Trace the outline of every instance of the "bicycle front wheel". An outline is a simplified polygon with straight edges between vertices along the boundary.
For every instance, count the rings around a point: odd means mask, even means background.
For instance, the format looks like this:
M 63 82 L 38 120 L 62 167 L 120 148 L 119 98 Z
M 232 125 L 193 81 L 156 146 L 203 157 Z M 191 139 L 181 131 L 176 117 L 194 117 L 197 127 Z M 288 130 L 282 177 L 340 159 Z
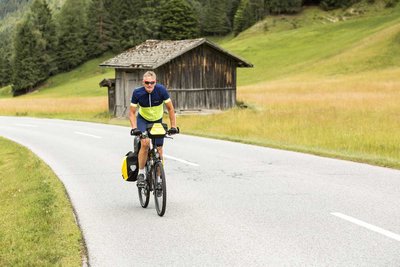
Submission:
M 155 205 L 157 212 L 158 216 L 162 216 L 165 214 L 167 197 L 166 192 L 166 185 L 165 174 L 164 170 L 163 165 L 160 161 L 155 164 L 153 175 L 154 179 L 154 193 Z
M 144 187 L 138 187 L 138 192 L 140 203 L 143 208 L 146 208 L 148 206 L 150 198 L 150 193 L 149 186 L 148 184 Z

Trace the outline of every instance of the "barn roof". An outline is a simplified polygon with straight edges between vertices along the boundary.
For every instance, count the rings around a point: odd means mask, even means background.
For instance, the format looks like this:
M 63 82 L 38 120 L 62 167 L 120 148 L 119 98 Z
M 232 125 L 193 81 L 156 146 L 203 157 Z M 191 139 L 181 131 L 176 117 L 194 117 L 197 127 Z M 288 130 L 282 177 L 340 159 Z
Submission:
M 230 53 L 213 43 L 204 38 L 197 38 L 199 39 L 176 40 L 148 40 L 134 47 L 129 49 L 113 58 L 110 59 L 100 64 L 100 66 L 108 67 L 121 68 L 146 69 L 155 69 L 177 57 L 203 44 L 207 45 L 232 58 L 237 61 L 238 67 L 253 67 L 252 64 Z

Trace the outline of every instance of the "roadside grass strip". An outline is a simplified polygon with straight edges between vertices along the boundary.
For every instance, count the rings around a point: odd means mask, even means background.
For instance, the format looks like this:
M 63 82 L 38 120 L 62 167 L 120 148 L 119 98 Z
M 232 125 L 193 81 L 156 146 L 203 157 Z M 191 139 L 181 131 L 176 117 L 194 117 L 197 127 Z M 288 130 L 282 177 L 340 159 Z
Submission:
M 74 217 L 73 210 L 62 184 L 54 174 L 50 168 L 27 149 L 8 140 L 0 137 L 0 249 L 0 266 L 81 266 L 84 249 L 82 236 Z

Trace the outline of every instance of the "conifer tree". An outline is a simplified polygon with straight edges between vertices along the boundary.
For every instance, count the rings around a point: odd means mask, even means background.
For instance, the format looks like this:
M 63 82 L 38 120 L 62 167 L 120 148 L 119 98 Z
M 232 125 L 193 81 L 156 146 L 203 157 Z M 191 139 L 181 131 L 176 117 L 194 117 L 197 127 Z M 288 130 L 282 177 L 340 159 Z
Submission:
M 7 50 L 3 47 L 1 47 L 0 50 L 0 87 L 2 87 L 7 85 L 11 83 L 11 77 L 12 73 L 11 66 L 10 58 L 10 54 L 5 51 Z
M 229 21 L 227 9 L 228 9 L 228 2 L 224 0 L 218 1 L 207 1 L 207 4 L 205 8 L 205 13 L 203 19 L 203 32 L 207 35 L 222 35 L 230 32 L 231 28 L 230 21 Z
M 41 46 L 39 47 L 40 51 L 37 51 L 38 56 L 37 61 L 38 67 L 40 72 L 39 77 L 39 81 L 42 81 L 46 79 L 52 74 L 56 73 L 57 69 L 57 60 L 56 56 L 57 46 L 58 38 L 57 40 L 56 28 L 55 24 L 53 20 L 51 11 L 48 5 L 45 0 L 35 0 L 32 5 L 30 10 L 32 22 L 35 29 L 39 31 L 41 39 Z
M 250 9 L 249 0 L 241 0 L 238 8 L 235 15 L 234 19 L 233 32 L 236 37 L 241 31 L 242 31 L 247 28 L 249 24 L 250 24 L 248 20 L 250 15 Z
M 148 39 L 160 39 L 160 13 L 164 11 L 160 10 L 160 0 L 146 0 L 141 2 L 140 6 L 137 9 L 136 16 L 131 19 L 128 23 L 134 30 L 135 39 L 133 44 L 137 44 L 142 42 Z
M 268 0 L 267 3 L 267 9 L 268 7 L 270 13 L 276 14 L 289 13 L 295 13 L 301 10 L 302 2 L 302 0 Z
M 125 0 L 104 0 L 105 5 L 108 9 L 109 10 L 110 22 L 110 28 L 112 39 L 111 37 L 110 43 L 110 47 L 113 52 L 119 52 L 123 50 L 122 45 L 123 34 L 122 33 L 122 24 L 124 19 L 123 19 L 119 8 L 121 5 Z
M 110 43 L 112 38 L 112 26 L 110 18 L 109 13 L 106 8 L 104 0 L 92 0 L 89 5 L 88 9 L 87 22 L 87 29 L 88 29 L 86 41 L 87 43 L 87 57 L 90 58 L 100 55 L 106 51 L 111 47 Z
M 359 2 L 359 0 L 321 0 L 320 3 L 321 7 L 326 10 L 328 10 L 343 7 L 341 8 L 350 6 L 353 4 L 357 2 Z
M 16 37 L 14 41 L 14 46 L 13 83 L 13 89 L 14 95 L 18 95 L 33 90 L 35 86 L 49 77 L 49 75 L 56 72 L 56 48 L 57 42 L 55 25 L 52 19 L 52 15 L 47 3 L 43 0 L 35 0 L 31 6 L 30 10 L 23 22 L 17 27 Z
M 130 48 L 138 43 L 140 38 L 141 33 L 137 32 L 136 25 L 137 21 L 141 19 L 140 15 L 140 10 L 146 9 L 149 1 L 139 1 L 124 1 L 120 7 L 121 33 L 121 45 L 122 49 Z M 150 15 L 155 15 L 152 8 L 152 12 L 145 15 L 149 18 L 148 24 L 152 24 L 150 23 L 158 17 Z
M 249 0 L 249 6 L 250 18 L 248 18 L 248 26 L 250 26 L 254 24 L 256 22 L 263 19 L 266 13 L 266 8 L 265 1 L 263 0 Z M 285 1 L 289 1 L 291 0 L 287 0 Z M 285 0 L 283 0 L 284 3 Z
M 85 1 L 77 0 L 66 0 L 61 10 L 58 18 L 59 28 L 59 38 L 58 55 L 59 61 L 58 65 L 60 69 L 64 71 L 69 70 L 79 65 L 86 59 L 86 52 L 85 39 L 87 34 L 86 13 L 86 5 Z
M 12 88 L 14 96 L 26 93 L 26 92 L 31 91 L 38 82 L 40 75 L 40 71 L 37 65 L 36 51 L 41 50 L 41 45 L 40 32 L 35 28 L 29 15 L 17 26 L 16 37 L 14 43 L 15 46 L 14 51 L 13 76 L 12 81 L 13 85 Z
M 240 0 L 229 0 L 228 3 L 227 14 L 230 24 L 231 30 L 233 29 L 234 19 L 234 17 L 239 6 L 240 2 Z
M 12 66 L 11 57 L 12 45 L 11 43 L 12 41 L 10 37 L 11 35 L 9 31 L 5 31 L 1 33 L 0 34 L 0 87 L 2 87 L 11 84 L 12 78 Z
M 164 0 L 161 5 L 161 10 L 163 11 L 160 15 L 160 25 L 161 23 L 160 31 L 161 29 L 160 35 L 161 39 L 175 39 L 179 40 L 189 38 L 195 38 L 198 34 L 199 25 L 195 15 L 193 7 L 185 0 Z

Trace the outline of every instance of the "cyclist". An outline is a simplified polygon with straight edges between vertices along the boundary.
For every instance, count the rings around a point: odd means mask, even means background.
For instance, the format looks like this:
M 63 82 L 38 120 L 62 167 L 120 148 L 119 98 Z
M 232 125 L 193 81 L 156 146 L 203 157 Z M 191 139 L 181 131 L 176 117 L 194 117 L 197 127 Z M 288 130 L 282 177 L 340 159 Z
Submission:
M 156 74 L 152 71 L 147 71 L 143 76 L 143 86 L 135 89 L 132 94 L 129 116 L 131 127 L 131 135 L 139 135 L 146 130 L 146 125 L 150 123 L 157 123 L 162 122 L 163 112 L 163 104 L 165 103 L 168 113 L 171 127 L 168 133 L 173 134 L 177 133 L 175 111 L 167 89 L 162 85 L 156 83 Z M 141 139 L 141 146 L 138 155 L 139 168 L 137 182 L 137 187 L 144 187 L 146 183 L 145 165 L 147 160 L 148 152 L 151 140 L 147 138 L 145 139 Z M 163 149 L 162 149 L 164 138 L 156 138 L 156 146 L 161 158 L 163 154 Z M 136 117 L 136 110 L 139 105 L 139 111 Z

